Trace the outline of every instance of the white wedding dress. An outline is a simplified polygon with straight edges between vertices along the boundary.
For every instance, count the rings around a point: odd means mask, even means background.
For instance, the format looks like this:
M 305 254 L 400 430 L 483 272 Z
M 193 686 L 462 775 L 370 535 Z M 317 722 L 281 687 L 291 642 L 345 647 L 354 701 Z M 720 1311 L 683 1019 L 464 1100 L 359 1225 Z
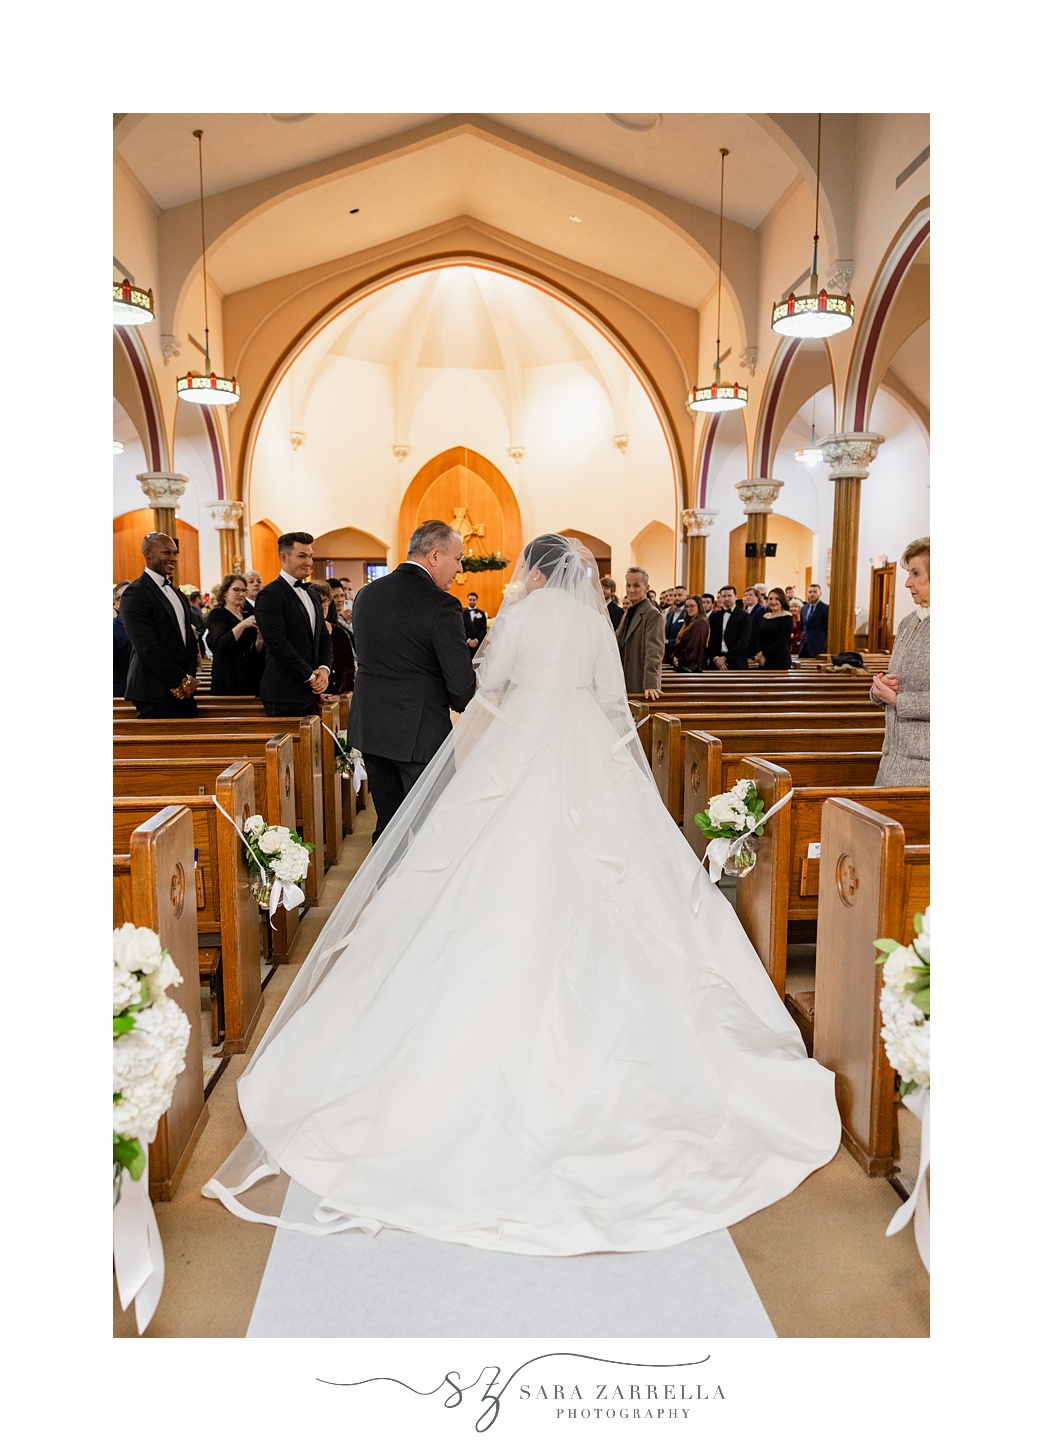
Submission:
M 322 1198 L 315 1221 L 293 1226 L 314 1233 L 393 1227 L 488 1249 L 547 1255 L 653 1250 L 729 1225 L 781 1198 L 835 1154 L 841 1135 L 831 1074 L 811 1059 L 743 931 L 660 801 L 627 711 L 618 650 L 588 567 L 578 585 L 575 566 L 555 576 L 562 587 L 514 593 L 482 651 L 478 695 L 345 894 L 238 1087 L 248 1137 L 204 1191 L 247 1219 L 284 1223 L 247 1210 L 235 1196 L 260 1177 L 280 1169 Z

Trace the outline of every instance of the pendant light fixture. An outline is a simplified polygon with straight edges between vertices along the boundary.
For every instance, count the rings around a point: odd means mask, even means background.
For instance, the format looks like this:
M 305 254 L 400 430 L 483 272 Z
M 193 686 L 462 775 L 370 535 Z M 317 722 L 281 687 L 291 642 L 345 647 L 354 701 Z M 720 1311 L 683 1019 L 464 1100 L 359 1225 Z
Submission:
M 239 386 L 235 376 L 230 379 L 219 376 L 211 367 L 209 352 L 208 299 L 202 156 L 202 130 L 197 130 L 192 133 L 197 139 L 199 147 L 200 204 L 205 334 L 205 366 L 202 372 L 196 373 L 190 370 L 185 376 L 177 379 L 177 395 L 179 399 L 207 405 L 230 405 L 239 402 Z
M 854 306 L 850 295 L 831 294 L 818 286 L 819 198 L 821 157 L 822 116 L 819 112 L 816 170 L 815 221 L 813 244 L 813 259 L 808 294 L 797 296 L 793 293 L 773 307 L 771 325 L 773 330 L 784 336 L 802 338 L 822 338 L 836 335 L 851 327 L 854 320 Z
M 140 326 L 152 321 L 156 317 L 152 289 L 140 289 L 125 278 L 121 282 L 112 284 L 113 309 L 113 325 L 123 325 Z
M 824 457 L 823 450 L 817 446 L 815 430 L 815 412 L 816 400 L 813 394 L 813 412 L 810 444 L 806 447 L 795 450 L 794 455 L 795 460 L 807 464 L 822 462 Z
M 688 396 L 686 406 L 690 412 L 719 413 L 741 409 L 746 406 L 748 399 L 748 389 L 737 384 L 721 383 L 720 333 L 721 298 L 722 284 L 724 167 L 725 158 L 729 153 L 726 148 L 721 148 L 721 183 L 719 229 L 717 328 L 715 374 L 714 382 L 707 387 L 693 388 Z

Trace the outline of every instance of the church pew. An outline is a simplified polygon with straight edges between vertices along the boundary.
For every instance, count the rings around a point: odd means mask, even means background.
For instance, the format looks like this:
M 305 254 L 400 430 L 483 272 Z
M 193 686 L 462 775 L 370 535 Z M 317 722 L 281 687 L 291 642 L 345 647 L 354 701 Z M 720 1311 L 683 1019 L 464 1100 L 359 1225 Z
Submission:
M 195 853 L 196 921 L 198 939 L 220 934 L 220 968 L 217 982 L 212 984 L 215 1004 L 220 994 L 224 1054 L 242 1053 L 262 1011 L 260 911 L 252 897 L 245 849 L 234 829 L 208 797 L 132 796 L 113 798 L 113 851 L 124 851 L 135 828 L 166 805 L 186 807 L 191 811 Z M 249 763 L 240 761 L 222 772 L 217 778 L 215 795 L 219 804 L 241 827 L 255 810 L 254 771 Z
M 335 769 L 337 752 L 332 738 L 322 731 L 320 746 L 323 786 L 324 864 L 327 869 L 338 859 L 343 833 L 342 825 L 343 807 L 340 800 L 341 787 Z M 216 723 L 222 720 L 248 719 L 252 724 L 262 720 L 270 721 L 273 729 L 292 729 L 300 717 L 268 717 L 259 701 L 253 697 L 219 696 L 197 700 L 199 711 L 196 724 L 206 720 L 214 730 L 223 729 Z M 322 704 L 319 720 L 331 730 L 337 729 L 331 723 L 338 711 L 338 705 Z M 114 708 L 114 720 L 117 730 L 126 720 L 138 720 L 132 705 L 124 709 Z M 150 725 L 159 728 L 164 722 L 151 721 Z M 179 729 L 182 722 L 172 722 Z
M 140 720 L 121 722 L 114 737 L 114 756 L 120 760 L 141 756 L 216 756 L 223 753 L 229 761 L 239 756 L 243 742 L 257 743 L 284 732 L 292 738 L 294 749 L 294 783 L 296 806 L 296 826 L 304 840 L 314 842 L 317 849 L 310 854 L 308 875 L 303 886 L 307 906 L 317 905 L 325 874 L 322 739 L 324 735 L 318 717 L 272 718 L 263 715 L 254 719 L 246 717 L 232 721 L 185 720 L 179 722 Z
M 793 786 L 790 773 L 776 763 L 750 756 L 743 759 L 740 769 L 741 778 L 753 780 L 767 810 L 792 790 L 792 798 L 766 824 L 763 836 L 756 839 L 757 866 L 736 884 L 735 912 L 781 997 L 785 998 L 787 940 L 790 923 L 816 921 L 819 910 L 820 860 L 811 855 L 812 846 L 821 846 L 822 816 L 825 803 L 839 795 L 901 822 L 908 844 L 927 843 L 930 835 L 930 795 L 927 787 L 809 787 Z
M 830 731 L 817 728 L 794 732 L 732 733 L 722 737 L 707 731 L 690 730 L 682 733 L 683 755 L 682 787 L 683 791 L 682 829 L 693 850 L 702 857 L 707 841 L 694 821 L 695 814 L 704 812 L 710 799 L 741 779 L 740 764 L 745 755 L 756 755 L 786 767 L 800 784 L 871 785 L 878 769 L 883 738 L 882 724 L 878 730 L 864 729 Z M 844 776 L 837 781 L 830 762 L 835 758 L 843 761 Z M 850 781 L 845 778 L 848 772 L 854 772 Z
M 896 1077 L 888 1061 L 881 1037 L 880 996 L 882 973 L 872 941 L 887 937 L 906 944 L 914 936 L 913 917 L 930 905 L 930 846 L 909 844 L 900 823 L 855 801 L 830 799 L 822 811 L 822 877 L 824 885 L 820 907 L 813 1014 L 815 1059 L 834 1072 L 844 1145 L 868 1175 L 891 1174 L 896 1154 Z
M 218 779 L 231 763 L 224 756 L 217 758 L 161 758 L 117 760 L 113 763 L 113 796 L 215 796 Z M 294 828 L 296 820 L 293 775 L 293 742 L 284 734 L 261 743 L 242 742 L 235 762 L 246 760 L 253 767 L 256 811 L 270 823 Z M 286 909 L 281 906 L 270 920 L 272 960 L 278 964 L 287 961 L 299 927 L 300 908 Z
M 156 932 L 183 977 L 180 985 L 168 988 L 168 995 L 187 1013 L 191 1031 L 183 1069 L 176 1081 L 171 1105 L 160 1121 L 156 1137 L 149 1149 L 149 1190 L 152 1200 L 167 1201 L 173 1196 L 209 1115 L 204 1097 L 198 978 L 192 816 L 181 807 L 168 806 L 140 824 L 131 835 L 129 853 L 114 857 L 114 876 L 121 877 L 119 901 L 131 907 L 114 915 L 114 928 L 128 921 Z
M 662 799 L 676 822 L 681 823 L 683 806 L 683 732 L 694 727 L 719 736 L 732 731 L 801 729 L 818 727 L 843 728 L 865 727 L 882 729 L 883 723 L 879 707 L 868 706 L 860 710 L 846 710 L 809 706 L 798 711 L 765 709 L 753 707 L 739 711 L 722 712 L 704 709 L 682 714 L 654 713 L 650 727 L 651 733 L 651 767 Z

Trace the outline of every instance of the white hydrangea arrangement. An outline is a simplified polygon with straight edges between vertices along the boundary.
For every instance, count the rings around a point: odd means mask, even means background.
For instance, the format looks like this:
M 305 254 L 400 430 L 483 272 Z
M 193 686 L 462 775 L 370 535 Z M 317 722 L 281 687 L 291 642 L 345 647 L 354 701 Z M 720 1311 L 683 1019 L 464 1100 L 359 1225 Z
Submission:
M 917 1088 L 930 1088 L 930 908 L 914 917 L 915 936 L 912 944 L 907 946 L 890 939 L 879 939 L 872 944 L 881 952 L 876 964 L 883 965 L 883 982 L 880 999 L 882 1022 L 882 1037 L 889 1061 L 901 1079 L 899 1090 L 903 1097 Z
M 347 732 L 343 730 L 336 733 L 337 752 L 336 765 L 337 774 L 341 776 L 365 777 L 365 772 L 362 754 L 358 748 L 349 748 L 347 740 Z
M 283 826 L 269 826 L 259 814 L 245 821 L 243 832 L 248 848 L 248 859 L 251 865 L 260 867 L 285 888 L 300 883 L 307 876 L 310 854 L 315 844 L 304 842 L 297 832 Z M 262 883 L 254 892 L 262 906 L 269 907 L 272 883 Z
M 183 982 L 178 969 L 152 930 L 127 923 L 113 933 L 113 1153 L 114 1203 L 119 1200 L 124 1169 L 134 1181 L 140 1179 L 147 1162 L 145 1146 L 154 1139 L 160 1119 L 171 1104 L 176 1077 L 183 1069 L 191 1029 L 185 1013 L 166 995 L 166 988 Z
M 708 839 L 725 838 L 734 839 L 745 835 L 762 836 L 765 828 L 760 823 L 765 811 L 764 803 L 757 793 L 756 785 L 751 779 L 738 780 L 728 791 L 710 798 L 705 812 L 697 813 L 693 819 Z M 733 864 L 741 875 L 756 862 L 756 854 L 749 842 L 743 842 L 737 850 Z

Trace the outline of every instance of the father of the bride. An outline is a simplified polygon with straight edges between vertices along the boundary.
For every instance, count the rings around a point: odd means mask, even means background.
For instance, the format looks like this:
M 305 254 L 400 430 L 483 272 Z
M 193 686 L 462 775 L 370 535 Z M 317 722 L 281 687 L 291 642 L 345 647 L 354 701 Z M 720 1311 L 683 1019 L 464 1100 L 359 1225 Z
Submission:
M 408 557 L 393 573 L 369 583 L 356 595 L 353 618 L 357 665 L 348 723 L 348 746 L 361 750 L 377 816 L 374 842 L 385 828 L 451 729 L 450 708 L 461 712 L 475 692 L 476 678 L 458 601 L 445 592 L 462 565 L 462 537 L 444 522 L 434 520 L 421 523 L 409 539 Z

